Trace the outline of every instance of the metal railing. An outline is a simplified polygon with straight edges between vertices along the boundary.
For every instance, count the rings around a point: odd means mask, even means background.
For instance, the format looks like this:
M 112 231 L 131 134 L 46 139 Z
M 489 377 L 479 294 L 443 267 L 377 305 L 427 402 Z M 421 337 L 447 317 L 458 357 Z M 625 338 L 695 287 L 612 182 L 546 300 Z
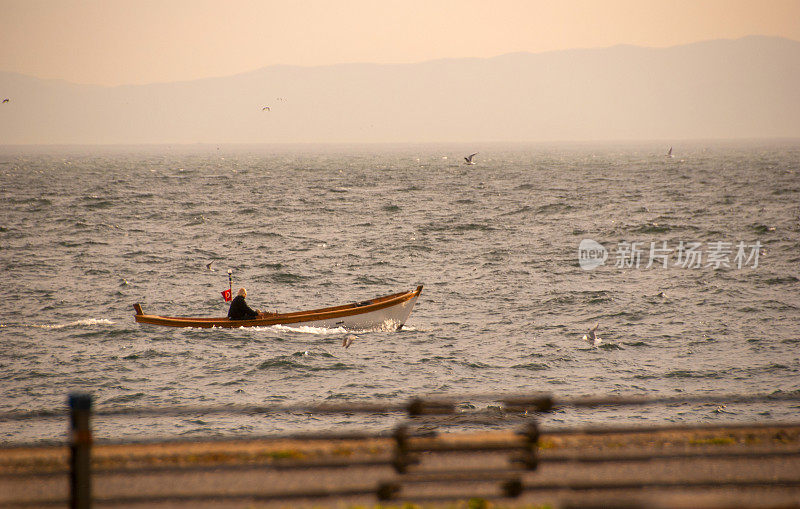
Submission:
M 406 488 L 420 485 L 489 483 L 499 487 L 494 497 L 513 498 L 525 493 L 559 490 L 579 491 L 660 488 L 701 488 L 711 486 L 759 487 L 763 486 L 800 487 L 800 478 L 782 479 L 705 480 L 604 482 L 530 482 L 530 474 L 544 465 L 564 464 L 632 463 L 659 460 L 678 460 L 697 457 L 737 459 L 742 458 L 800 458 L 800 449 L 749 450 L 605 451 L 598 453 L 548 451 L 547 455 L 541 455 L 541 436 L 585 432 L 596 436 L 614 433 L 648 433 L 725 428 L 725 425 L 594 427 L 565 428 L 542 431 L 536 417 L 558 409 L 644 405 L 761 403 L 774 402 L 800 403 L 800 393 L 746 395 L 710 395 L 667 397 L 620 397 L 556 398 L 548 394 L 514 395 L 475 395 L 456 398 L 415 398 L 405 403 L 373 403 L 335 404 L 195 406 L 93 409 L 91 396 L 84 394 L 69 395 L 69 410 L 44 410 L 0 413 L 0 421 L 24 421 L 69 418 L 71 429 L 68 441 L 70 456 L 68 471 L 19 474 L 0 474 L 4 476 L 57 476 L 69 473 L 70 485 L 69 505 L 74 508 L 90 508 L 93 501 L 109 505 L 140 503 L 187 502 L 212 499 L 261 501 L 322 498 L 374 497 L 380 500 L 400 499 L 407 496 Z M 140 417 L 226 414 L 251 415 L 273 415 L 286 413 L 403 415 L 406 419 L 392 430 L 380 433 L 311 433 L 271 436 L 272 439 L 333 440 L 391 439 L 391 454 L 385 457 L 301 459 L 276 460 L 260 464 L 173 465 L 129 468 L 105 468 L 102 475 L 183 472 L 338 469 L 356 467 L 382 467 L 395 473 L 392 477 L 371 485 L 329 488 L 305 486 L 300 490 L 207 494 L 132 495 L 100 498 L 92 496 L 91 454 L 93 443 L 91 421 L 93 417 Z M 458 401 L 484 399 L 499 403 L 499 410 L 511 416 L 504 424 L 517 427 L 516 433 L 500 441 L 471 440 L 449 441 L 429 426 L 468 422 L 483 423 L 497 414 L 497 409 L 458 409 Z M 457 468 L 425 465 L 427 461 L 438 454 L 507 454 L 507 461 L 502 465 L 483 468 Z M 14 506 L 62 504 L 66 501 L 53 499 L 31 502 L 15 501 Z M 774 423 L 761 426 L 784 427 L 800 431 L 800 422 L 794 423 Z M 742 428 L 741 423 L 728 428 Z

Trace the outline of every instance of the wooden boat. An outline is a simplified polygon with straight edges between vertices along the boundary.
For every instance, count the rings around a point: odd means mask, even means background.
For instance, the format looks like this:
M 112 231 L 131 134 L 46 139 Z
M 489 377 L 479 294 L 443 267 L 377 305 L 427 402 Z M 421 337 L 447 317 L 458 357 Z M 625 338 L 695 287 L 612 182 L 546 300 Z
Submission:
M 186 327 L 209 328 L 218 327 L 229 328 L 282 325 L 297 327 L 305 326 L 319 328 L 342 328 L 348 330 L 399 330 L 405 323 L 424 286 L 420 285 L 414 290 L 375 298 L 370 300 L 333 307 L 287 313 L 265 314 L 254 319 L 242 320 L 231 320 L 226 317 L 213 318 L 171 317 L 144 314 L 139 303 L 134 304 L 136 322 L 141 323 L 174 327 Z

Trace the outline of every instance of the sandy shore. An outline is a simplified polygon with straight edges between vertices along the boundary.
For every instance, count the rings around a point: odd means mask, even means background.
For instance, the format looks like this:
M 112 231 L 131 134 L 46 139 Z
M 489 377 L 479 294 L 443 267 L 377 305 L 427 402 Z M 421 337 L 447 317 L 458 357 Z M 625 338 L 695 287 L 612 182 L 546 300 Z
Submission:
M 141 444 L 95 444 L 92 449 L 92 496 L 96 507 L 197 509 L 306 507 L 310 508 L 401 507 L 407 501 L 421 507 L 466 507 L 469 499 L 493 502 L 473 507 L 618 507 L 655 508 L 800 507 L 800 425 L 782 425 L 721 427 L 697 429 L 645 429 L 542 432 L 538 441 L 538 468 L 531 469 L 510 460 L 521 455 L 528 438 L 514 432 L 454 433 L 408 438 L 407 445 L 416 460 L 404 474 L 393 468 L 396 444 L 392 438 L 347 439 L 270 439 L 168 442 Z M 69 501 L 68 446 L 8 447 L 0 449 L 0 507 L 51 507 Z M 517 497 L 506 491 L 509 481 L 520 487 Z M 389 485 L 392 499 L 381 501 L 380 492 Z

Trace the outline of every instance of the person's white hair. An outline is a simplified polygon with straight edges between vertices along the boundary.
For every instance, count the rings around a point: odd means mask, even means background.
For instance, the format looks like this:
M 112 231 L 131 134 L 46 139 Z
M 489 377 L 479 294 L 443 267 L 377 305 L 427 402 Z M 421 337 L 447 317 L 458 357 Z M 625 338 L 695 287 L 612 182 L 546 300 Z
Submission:
M 240 288 L 237 294 L 239 296 L 245 297 L 246 298 L 247 293 L 246 289 L 242 287 L 243 288 Z

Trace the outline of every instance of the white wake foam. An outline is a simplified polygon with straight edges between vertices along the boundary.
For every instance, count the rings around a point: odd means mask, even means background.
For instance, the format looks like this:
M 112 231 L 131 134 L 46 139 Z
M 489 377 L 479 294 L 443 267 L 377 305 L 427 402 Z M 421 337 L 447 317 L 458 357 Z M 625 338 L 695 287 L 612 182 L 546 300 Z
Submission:
M 114 325 L 116 322 L 106 319 L 84 319 L 62 324 L 30 324 L 25 326 L 47 329 L 61 329 L 70 327 L 89 326 L 95 326 Z
M 276 325 L 264 328 L 264 329 L 281 330 L 311 334 L 333 334 L 350 332 L 341 327 L 333 328 L 328 328 L 304 326 L 295 327 L 284 325 Z

